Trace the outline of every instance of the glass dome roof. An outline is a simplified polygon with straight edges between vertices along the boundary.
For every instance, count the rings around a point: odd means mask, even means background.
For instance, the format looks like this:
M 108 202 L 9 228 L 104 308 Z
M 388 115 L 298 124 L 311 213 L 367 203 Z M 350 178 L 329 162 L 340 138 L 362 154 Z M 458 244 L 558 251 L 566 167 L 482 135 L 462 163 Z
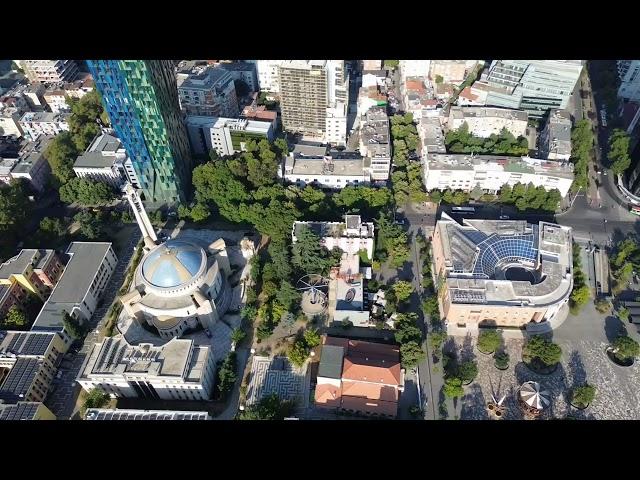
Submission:
M 163 288 L 170 288 L 177 287 L 190 282 L 198 272 L 203 262 L 206 261 L 206 256 L 202 248 L 186 241 L 178 240 L 169 240 L 151 252 L 143 262 L 142 269 L 143 278 L 149 283 L 155 286 Z

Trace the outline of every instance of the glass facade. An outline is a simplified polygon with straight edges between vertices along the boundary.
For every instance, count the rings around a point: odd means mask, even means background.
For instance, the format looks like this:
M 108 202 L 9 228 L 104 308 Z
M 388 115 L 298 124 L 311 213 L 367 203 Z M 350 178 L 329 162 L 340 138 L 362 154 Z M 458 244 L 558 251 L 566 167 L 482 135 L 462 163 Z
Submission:
M 181 117 L 173 65 L 170 60 L 88 60 L 87 62 L 97 88 L 102 95 L 105 106 L 115 132 L 126 148 L 147 201 L 169 203 L 184 201 L 191 186 L 192 159 L 190 155 L 187 133 Z

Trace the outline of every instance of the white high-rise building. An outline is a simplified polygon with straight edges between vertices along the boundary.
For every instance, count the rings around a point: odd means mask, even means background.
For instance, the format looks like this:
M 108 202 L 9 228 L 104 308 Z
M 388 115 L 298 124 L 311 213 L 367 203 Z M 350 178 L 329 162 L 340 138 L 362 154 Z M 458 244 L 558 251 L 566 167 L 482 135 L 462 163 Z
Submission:
M 621 83 L 618 92 L 618 96 L 621 98 L 632 101 L 640 101 L 640 60 L 618 60 L 618 73 Z
M 282 60 L 256 60 L 255 62 L 258 76 L 259 90 L 267 92 L 277 94 L 280 92 L 280 88 L 278 72 L 278 67 L 286 61 Z

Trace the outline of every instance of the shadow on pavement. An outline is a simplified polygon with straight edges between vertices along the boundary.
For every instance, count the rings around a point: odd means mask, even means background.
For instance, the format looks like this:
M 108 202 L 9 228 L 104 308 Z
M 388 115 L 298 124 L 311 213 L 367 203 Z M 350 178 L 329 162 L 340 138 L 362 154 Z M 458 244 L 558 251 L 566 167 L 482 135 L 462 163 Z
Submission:
M 605 320 L 605 324 L 604 328 L 607 339 L 609 342 L 613 342 L 616 338 L 622 335 L 626 335 L 627 331 L 625 326 L 621 320 L 617 317 L 611 316 L 607 316 Z

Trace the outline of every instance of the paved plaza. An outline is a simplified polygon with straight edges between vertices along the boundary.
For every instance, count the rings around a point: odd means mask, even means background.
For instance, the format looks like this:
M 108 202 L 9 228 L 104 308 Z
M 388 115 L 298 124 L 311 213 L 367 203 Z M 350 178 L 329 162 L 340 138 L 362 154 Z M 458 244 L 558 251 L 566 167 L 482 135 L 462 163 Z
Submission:
M 257 402 L 262 398 L 275 392 L 280 399 L 295 401 L 298 408 L 304 408 L 308 407 L 309 391 L 309 377 L 308 368 L 303 371 L 292 366 L 286 357 L 278 357 L 272 358 L 261 356 L 253 356 L 249 385 L 247 391 L 247 404 L 251 405 Z

